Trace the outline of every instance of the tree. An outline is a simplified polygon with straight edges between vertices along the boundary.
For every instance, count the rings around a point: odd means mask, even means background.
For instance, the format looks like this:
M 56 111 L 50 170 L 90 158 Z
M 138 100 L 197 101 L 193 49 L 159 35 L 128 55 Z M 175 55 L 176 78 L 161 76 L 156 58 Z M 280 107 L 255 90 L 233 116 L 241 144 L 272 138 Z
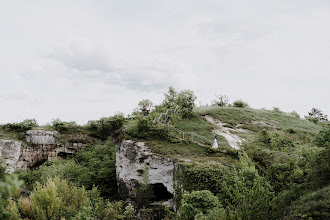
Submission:
M 319 123 L 325 123 L 325 124 L 329 123 L 328 118 L 327 120 L 327 115 L 324 115 L 321 110 L 314 108 L 313 107 L 309 113 L 308 111 L 308 116 L 305 116 L 306 119 L 316 124 Z
M 225 95 L 214 95 L 218 98 L 217 99 L 213 101 L 213 103 L 219 106 L 224 107 L 228 105 L 229 104 L 229 100 L 227 96 Z
M 168 92 L 166 93 L 164 93 L 165 99 L 163 100 L 163 104 L 165 108 L 170 109 L 174 109 L 176 107 L 177 101 L 177 96 L 178 94 L 173 87 L 169 87 Z
M 149 205 L 153 197 L 154 197 L 153 190 L 150 184 L 149 175 L 149 171 L 147 167 L 144 168 L 142 175 L 142 181 L 138 187 L 137 188 L 135 193 L 136 195 L 136 201 L 138 208 L 144 208 L 148 205 Z
M 188 117 L 192 115 L 194 107 L 195 107 L 195 101 L 197 98 L 194 94 L 194 92 L 190 90 L 182 90 L 178 95 L 176 103 L 178 105 L 183 117 Z
M 149 115 L 149 114 L 151 111 L 153 105 L 152 101 L 151 101 L 148 99 L 145 99 L 141 100 L 138 104 L 138 110 L 141 114 L 145 116 Z
M 270 210 L 271 204 L 271 200 L 273 195 L 272 188 L 268 182 L 262 177 L 258 173 L 250 158 L 245 154 L 240 155 L 240 160 L 238 166 L 233 168 L 224 176 L 223 189 L 223 194 L 219 196 L 223 198 L 223 204 L 229 206 L 231 210 L 233 210 L 239 218 L 244 219 L 267 219 Z

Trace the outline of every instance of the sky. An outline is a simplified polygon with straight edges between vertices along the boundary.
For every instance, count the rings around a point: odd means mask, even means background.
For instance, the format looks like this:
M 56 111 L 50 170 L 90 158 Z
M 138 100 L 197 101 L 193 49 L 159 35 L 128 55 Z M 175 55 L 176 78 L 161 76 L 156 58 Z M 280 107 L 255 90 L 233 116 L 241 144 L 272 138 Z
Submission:
M 226 95 L 231 102 L 240 99 L 248 103 L 251 107 L 271 109 L 277 107 L 286 112 L 297 111 L 302 117 L 314 107 L 318 108 L 324 113 L 330 116 L 330 1 L 326 0 L 235 0 L 231 1 L 225 0 L 120 0 L 59 0 L 55 1 L 41 0 L 22 1 L 14 0 L 0 0 L 0 124 L 34 118 L 41 124 L 48 123 L 57 118 L 66 121 L 75 121 L 80 124 L 119 113 L 130 114 L 141 99 L 149 99 L 155 104 L 160 104 L 168 87 L 173 86 L 177 90 L 192 89 L 197 97 L 196 105 L 210 104 L 218 95 Z

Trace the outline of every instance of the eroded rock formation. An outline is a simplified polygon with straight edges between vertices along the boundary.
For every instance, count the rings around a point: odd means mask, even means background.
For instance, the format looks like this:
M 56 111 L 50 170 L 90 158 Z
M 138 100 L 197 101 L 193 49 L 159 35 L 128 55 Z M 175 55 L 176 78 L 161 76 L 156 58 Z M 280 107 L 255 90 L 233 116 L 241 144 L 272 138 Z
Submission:
M 7 172 L 12 172 L 16 169 L 31 169 L 40 165 L 46 161 L 50 161 L 54 158 L 65 158 L 69 155 L 75 154 L 76 150 L 83 148 L 85 145 L 81 143 L 64 144 L 56 143 L 56 137 L 59 133 L 52 131 L 35 130 L 31 130 L 26 132 L 26 141 L 30 144 L 22 144 L 22 142 L 10 140 L 0 140 L 0 157 L 4 159 L 4 164 L 6 167 Z
M 126 140 L 116 145 L 116 170 L 119 192 L 123 199 L 135 199 L 134 189 L 142 182 L 142 175 L 143 171 L 147 166 L 149 173 L 149 183 L 154 187 L 155 199 L 157 201 L 163 201 L 172 200 L 174 192 L 173 185 L 173 181 L 174 161 L 169 159 L 156 156 L 147 147 L 144 142 L 135 142 L 131 140 Z
M 6 166 L 6 171 L 10 173 L 14 171 L 16 167 L 18 159 L 19 159 L 22 143 L 18 141 L 8 140 L 0 140 L 0 157 L 1 159 L 2 157 L 4 166 Z

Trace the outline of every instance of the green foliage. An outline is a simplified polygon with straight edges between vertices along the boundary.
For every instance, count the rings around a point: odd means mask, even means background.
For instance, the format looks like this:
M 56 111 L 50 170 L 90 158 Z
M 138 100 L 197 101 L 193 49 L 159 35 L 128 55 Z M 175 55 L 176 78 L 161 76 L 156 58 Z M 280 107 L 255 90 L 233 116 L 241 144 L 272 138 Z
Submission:
M 34 190 L 30 196 L 31 208 L 31 214 L 33 219 L 38 219 L 42 220 L 53 219 L 69 218 L 75 216 L 84 205 L 86 205 L 88 201 L 88 196 L 87 192 L 84 187 L 77 187 L 71 184 L 65 180 L 61 180 L 58 178 L 53 179 L 49 179 L 47 183 L 44 185 L 38 183 Z
M 138 112 L 143 115 L 145 116 L 149 115 L 149 114 L 151 111 L 153 105 L 152 101 L 151 101 L 148 99 L 145 99 L 141 100 L 138 104 Z
M 217 208 L 217 213 L 222 207 L 217 197 L 213 195 L 210 191 L 206 190 L 201 190 L 203 191 L 194 191 L 190 193 L 184 193 L 182 197 L 181 206 L 179 211 L 181 220 L 182 219 L 186 219 L 187 220 L 194 219 L 196 215 L 200 213 L 205 214 L 207 214 L 212 210 Z
M 146 132 L 150 131 L 151 127 L 152 127 L 152 123 L 150 118 L 148 117 L 138 117 L 137 120 L 137 128 L 139 133 L 146 133 Z
M 4 125 L 1 125 L 1 128 L 6 131 L 9 132 L 23 133 L 27 131 L 32 129 L 33 128 L 38 126 L 38 124 L 36 120 L 34 119 L 27 119 L 22 122 L 16 123 L 8 123 Z
M 68 122 L 62 121 L 59 119 L 54 119 L 51 124 L 52 124 L 52 128 L 62 134 L 66 133 L 71 132 L 77 128 L 78 126 L 75 121 Z
M 264 178 L 259 175 L 252 162 L 250 158 L 244 153 L 244 154 L 240 156 L 240 160 L 238 166 L 231 169 L 228 173 L 224 175 L 222 186 L 223 194 L 219 195 L 223 204 L 230 207 L 240 218 L 247 219 L 267 219 L 271 206 L 271 200 L 273 196 L 272 188 L 268 182 Z
M 182 189 L 189 192 L 201 190 L 208 190 L 215 194 L 218 194 L 222 192 L 222 186 L 223 176 L 228 168 L 224 166 L 219 163 L 192 164 L 179 164 L 179 166 L 174 174 L 174 178 L 176 183 L 174 189 L 175 187 L 175 205 L 179 208 L 181 204 L 182 194 Z
M 319 133 L 315 136 L 314 143 L 316 146 L 321 147 L 328 147 L 329 149 L 330 145 L 330 123 L 329 125 L 325 125 L 323 129 L 319 131 Z
M 182 90 L 184 91 L 180 91 L 178 95 L 177 100 L 176 102 L 183 117 L 186 118 L 192 116 L 193 110 L 195 107 L 195 101 L 197 98 L 191 90 Z
M 91 134 L 91 136 L 104 140 L 108 139 L 114 132 L 122 127 L 126 118 L 122 115 L 120 114 L 110 117 L 104 117 L 97 121 L 89 121 L 87 124 L 87 129 Z
M 217 99 L 213 101 L 213 103 L 221 107 L 224 107 L 229 105 L 229 100 L 227 96 L 225 95 L 216 95 Z
M 324 115 L 321 110 L 314 108 L 313 107 L 309 113 L 308 111 L 308 116 L 305 116 L 306 119 L 316 124 L 318 123 L 322 123 L 326 124 L 329 123 L 328 118 L 327 120 L 327 115 Z
M 142 181 L 137 188 L 135 192 L 136 200 L 136 204 L 138 208 L 143 208 L 147 207 L 150 203 L 154 196 L 154 193 L 152 188 L 150 184 L 149 176 L 149 172 L 147 167 L 144 168 L 142 175 Z
M 286 215 L 285 219 L 329 219 L 330 217 L 330 185 L 319 190 L 305 194 L 297 200 L 291 204 Z
M 32 171 L 24 172 L 20 172 L 20 177 L 25 180 L 28 185 L 35 185 L 35 182 L 38 181 L 45 184 L 49 178 L 61 177 L 61 179 L 65 179 L 80 186 L 84 186 L 88 189 L 92 189 L 93 185 L 97 186 L 101 192 L 102 196 L 112 199 L 118 198 L 115 162 L 115 147 L 110 141 L 103 145 L 96 145 L 87 147 L 84 149 L 77 152 L 75 158 L 64 160 L 59 160 L 55 159 L 51 162 L 46 163 L 39 167 L 39 168 Z
M 166 110 L 167 109 L 174 109 L 176 107 L 177 103 L 177 96 L 178 94 L 173 87 L 169 87 L 168 92 L 166 93 L 164 93 L 165 98 L 162 103 Z
M 237 100 L 233 102 L 233 106 L 237 108 L 244 108 L 248 107 L 248 104 L 245 102 L 241 100 Z
M 23 183 L 23 181 L 18 179 L 18 176 L 14 174 L 10 174 L 12 175 L 5 175 L 4 184 L 0 184 L 0 219 L 5 219 L 6 217 L 10 217 L 10 215 L 13 215 L 12 219 L 16 219 L 14 217 L 19 217 L 19 213 L 18 215 L 17 212 L 16 207 L 12 204 L 11 199 L 14 194 L 19 188 Z M 5 208 L 8 204 L 7 211 Z

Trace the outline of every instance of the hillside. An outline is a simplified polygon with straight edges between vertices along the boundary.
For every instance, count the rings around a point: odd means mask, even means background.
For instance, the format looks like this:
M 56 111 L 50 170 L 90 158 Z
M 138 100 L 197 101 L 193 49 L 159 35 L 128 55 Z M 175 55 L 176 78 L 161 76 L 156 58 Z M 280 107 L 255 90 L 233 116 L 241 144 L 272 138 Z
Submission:
M 247 216 L 251 219 L 307 219 L 311 217 L 318 219 L 327 219 L 329 215 L 329 196 L 325 194 L 329 189 L 329 162 L 330 126 L 322 123 L 313 123 L 294 114 L 273 110 L 255 109 L 248 107 L 209 106 L 185 108 L 185 103 L 173 110 L 173 106 L 165 102 L 152 108 L 149 102 L 145 101 L 150 107 L 142 105 L 129 116 L 117 115 L 92 121 L 82 126 L 75 123 L 56 120 L 45 126 L 38 125 L 34 119 L 0 126 L 0 150 L 7 148 L 6 157 L 13 151 L 10 144 L 14 142 L 21 152 L 15 152 L 20 159 L 20 163 L 32 163 L 23 170 L 17 170 L 14 174 L 6 175 L 1 171 L 1 180 L 8 184 L 23 187 L 28 194 L 15 192 L 15 200 L 7 196 L 0 200 L 8 210 L 0 212 L 4 219 L 11 215 L 26 219 L 51 219 L 46 216 L 48 206 L 44 208 L 44 198 L 53 197 L 48 201 L 51 206 L 54 201 L 58 201 L 56 212 L 47 214 L 56 220 L 62 217 L 80 219 L 82 215 L 87 215 L 94 219 L 194 219 L 198 216 L 202 219 L 243 219 Z M 215 133 L 219 148 L 212 148 Z M 192 93 L 184 91 L 186 96 Z M 9 193 L 4 191 L 0 187 L 0 192 Z M 201 206 L 209 207 L 204 210 Z M 169 209 L 163 207 L 168 204 Z

